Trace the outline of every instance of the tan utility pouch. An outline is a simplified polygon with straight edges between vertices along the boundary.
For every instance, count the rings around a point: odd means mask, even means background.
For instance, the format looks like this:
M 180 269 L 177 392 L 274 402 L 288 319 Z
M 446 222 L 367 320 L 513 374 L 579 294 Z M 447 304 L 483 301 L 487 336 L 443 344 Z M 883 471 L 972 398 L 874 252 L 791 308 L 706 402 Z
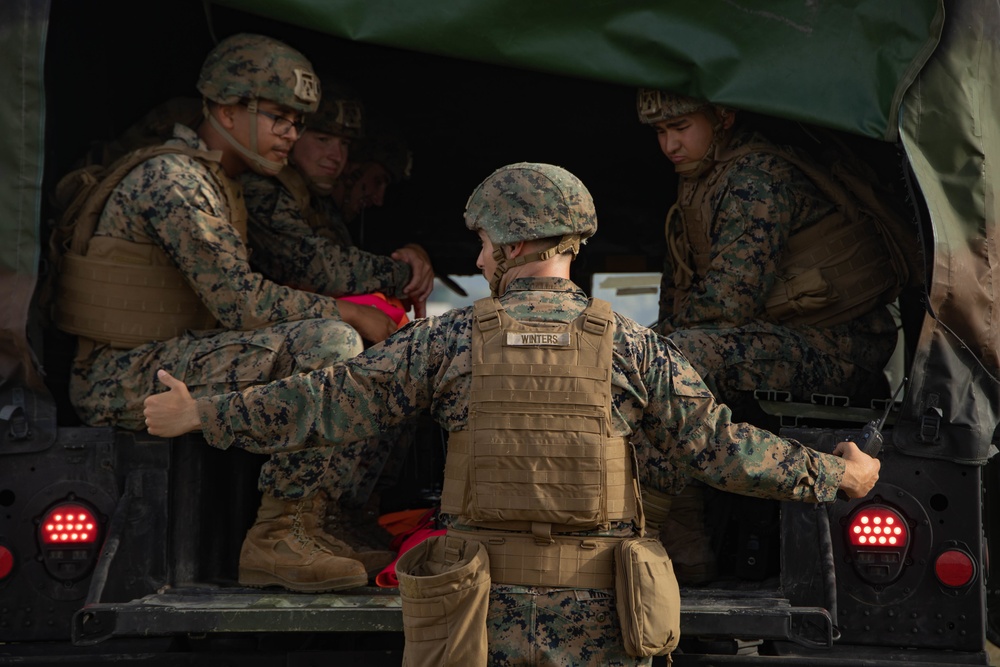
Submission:
M 488 663 L 486 623 L 490 588 L 489 561 L 485 545 L 448 535 L 432 537 L 417 545 L 402 555 L 396 565 L 402 608 L 405 644 L 402 665 L 408 667 L 451 666 L 484 666 Z
M 623 643 L 628 654 L 635 657 L 667 655 L 677 647 L 680 634 L 680 597 L 679 588 L 670 559 L 659 540 L 652 538 L 627 538 L 615 550 L 615 581 L 616 605 L 622 627 Z

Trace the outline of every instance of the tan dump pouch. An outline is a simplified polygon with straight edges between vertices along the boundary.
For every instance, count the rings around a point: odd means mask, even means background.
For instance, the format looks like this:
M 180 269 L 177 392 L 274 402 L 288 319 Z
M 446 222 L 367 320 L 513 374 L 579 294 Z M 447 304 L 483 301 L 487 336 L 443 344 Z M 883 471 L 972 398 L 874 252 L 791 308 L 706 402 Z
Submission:
M 644 657 L 670 654 L 677 646 L 680 635 L 680 597 L 679 588 L 670 559 L 659 540 L 652 538 L 629 538 L 622 541 L 615 551 L 615 582 L 616 606 L 621 623 L 624 647 L 629 655 L 636 657 Z
M 491 584 L 487 551 L 482 544 L 463 540 L 450 535 L 431 537 L 403 554 L 396 565 L 402 608 L 405 644 L 402 665 L 408 667 L 452 666 L 457 667 L 487 665 L 487 641 L 486 622 Z
M 610 589 L 614 587 L 614 549 L 624 538 L 616 537 L 566 536 L 554 535 L 547 541 L 540 540 L 531 534 L 490 531 L 467 531 L 450 528 L 448 535 L 483 543 L 489 555 L 490 573 L 493 583 L 535 586 Z
M 130 265 L 116 261 L 82 256 L 69 251 L 63 256 L 60 268 L 61 275 L 55 299 L 55 320 L 61 330 L 124 349 L 155 340 L 165 340 L 176 337 L 191 329 L 207 329 L 215 326 L 215 320 L 178 270 L 172 266 Z

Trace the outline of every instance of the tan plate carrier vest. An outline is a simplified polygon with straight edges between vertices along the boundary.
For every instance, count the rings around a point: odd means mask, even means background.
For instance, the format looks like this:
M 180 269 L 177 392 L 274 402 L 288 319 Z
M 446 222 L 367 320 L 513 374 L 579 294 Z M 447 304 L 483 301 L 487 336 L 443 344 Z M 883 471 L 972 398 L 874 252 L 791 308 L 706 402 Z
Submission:
M 217 322 L 182 274 L 162 250 L 152 243 L 139 243 L 117 238 L 93 235 L 98 222 L 112 192 L 132 169 L 148 159 L 165 154 L 184 154 L 204 164 L 225 196 L 229 217 L 218 224 L 232 224 L 246 242 L 247 212 L 237 185 L 222 171 L 220 151 L 209 152 L 178 145 L 163 145 L 136 150 L 111 165 L 99 183 L 92 175 L 68 208 L 54 237 L 54 244 L 69 244 L 57 249 L 59 268 L 53 308 L 53 318 L 60 330 L 113 347 L 127 349 L 146 343 L 174 338 L 189 330 L 214 328 Z
M 789 237 L 773 287 L 767 297 L 765 309 L 769 317 L 778 323 L 830 327 L 847 322 L 895 299 L 905 281 L 906 267 L 900 251 L 882 228 L 878 218 L 858 205 L 847 190 L 823 169 L 787 149 L 773 144 L 746 144 L 717 158 L 722 164 L 703 178 L 681 180 L 678 201 L 668 214 L 666 229 L 667 242 L 674 260 L 674 281 L 681 288 L 689 284 L 677 258 L 689 257 L 693 264 L 685 269 L 704 276 L 712 261 L 711 223 L 714 217 L 712 206 L 713 196 L 736 160 L 750 153 L 767 153 L 780 156 L 801 170 L 836 207 L 834 212 L 807 228 L 797 231 Z
M 488 550 L 492 582 L 527 585 L 608 588 L 613 586 L 613 549 L 624 538 L 571 536 L 559 534 L 609 528 L 610 523 L 635 519 L 637 490 L 627 438 L 611 435 L 611 370 L 615 324 L 609 303 L 595 299 L 574 322 L 517 322 L 504 311 L 498 299 L 488 297 L 475 302 L 472 339 L 472 385 L 467 430 L 450 434 L 441 509 L 478 530 L 452 530 L 448 533 L 484 543 Z

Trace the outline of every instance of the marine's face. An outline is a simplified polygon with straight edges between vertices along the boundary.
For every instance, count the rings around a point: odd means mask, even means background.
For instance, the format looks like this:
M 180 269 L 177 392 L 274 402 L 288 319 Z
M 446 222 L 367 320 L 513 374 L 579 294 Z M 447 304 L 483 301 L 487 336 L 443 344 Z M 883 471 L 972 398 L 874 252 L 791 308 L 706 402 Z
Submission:
M 390 175 L 388 171 L 380 162 L 367 162 L 361 168 L 360 173 L 351 190 L 345 206 L 345 213 L 349 219 L 371 206 L 382 207 L 385 196 L 390 180 Z
M 704 111 L 698 111 L 667 120 L 656 122 L 653 126 L 656 131 L 659 144 L 662 151 L 675 165 L 682 165 L 695 163 L 701 160 L 707 154 L 713 138 L 713 123 Z
M 491 281 L 496 269 L 496 262 L 493 257 L 494 251 L 494 246 L 484 230 L 481 229 L 477 231 L 481 242 L 481 249 L 476 263 L 477 269 L 478 267 L 487 281 Z
M 331 186 L 341 174 L 347 162 L 351 140 L 345 137 L 307 129 L 294 145 L 292 152 L 292 161 L 309 181 L 321 186 Z
M 268 100 L 259 100 L 256 128 L 257 146 L 257 153 L 267 160 L 279 163 L 286 163 L 293 146 L 298 138 L 298 132 L 294 125 L 301 120 L 301 114 L 297 111 Z M 232 135 L 242 144 L 250 150 L 251 113 L 245 106 L 239 105 L 236 109 Z

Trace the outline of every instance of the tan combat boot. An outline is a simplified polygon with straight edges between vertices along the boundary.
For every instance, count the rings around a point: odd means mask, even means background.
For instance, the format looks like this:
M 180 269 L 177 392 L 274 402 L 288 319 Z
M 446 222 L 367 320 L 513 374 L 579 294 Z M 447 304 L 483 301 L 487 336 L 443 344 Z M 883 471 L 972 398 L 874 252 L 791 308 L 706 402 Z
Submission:
M 715 554 L 705 525 L 704 512 L 704 487 L 696 483 L 690 483 L 677 495 L 672 496 L 648 489 L 643 489 L 643 505 L 651 535 L 657 529 L 660 539 L 672 561 L 676 577 L 680 583 L 688 585 L 703 584 L 715 578 L 717 571 Z
M 338 530 L 335 503 L 328 508 L 325 494 L 319 493 L 315 497 L 305 522 L 308 534 L 325 548 L 335 555 L 361 562 L 370 577 L 374 577 L 393 561 L 397 555 L 394 551 L 374 549 L 353 538 L 352 532 Z M 327 511 L 334 511 L 335 515 L 328 515 Z
M 255 524 L 248 531 L 241 550 L 239 569 L 239 583 L 246 586 L 261 587 L 274 585 L 301 592 L 321 592 L 348 589 L 366 585 L 368 578 L 364 565 L 359 561 L 333 554 L 313 538 L 309 533 L 310 517 L 314 517 L 311 511 L 314 504 L 314 498 L 285 501 L 264 493 Z

